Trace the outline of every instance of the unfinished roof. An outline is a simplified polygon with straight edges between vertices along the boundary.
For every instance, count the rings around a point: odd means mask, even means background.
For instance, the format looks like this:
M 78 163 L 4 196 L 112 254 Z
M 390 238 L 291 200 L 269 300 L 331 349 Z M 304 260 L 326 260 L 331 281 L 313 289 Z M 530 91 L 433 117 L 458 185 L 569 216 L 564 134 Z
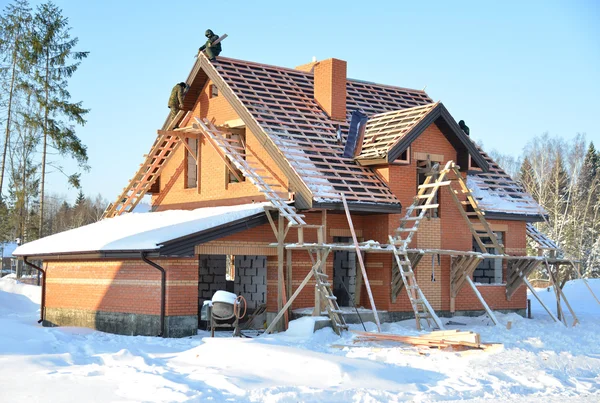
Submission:
M 316 202 L 339 201 L 339 193 L 343 192 L 350 203 L 362 203 L 385 204 L 399 207 L 399 201 L 371 169 L 360 166 L 352 159 L 343 157 L 343 144 L 337 142 L 336 131 L 339 126 L 345 138 L 349 126 L 347 122 L 341 123 L 330 119 L 316 102 L 313 93 L 314 79 L 313 74 L 297 70 L 219 57 L 214 66 L 223 79 L 282 153 L 294 170 L 310 189 Z M 347 83 L 347 111 L 361 108 L 368 113 L 378 113 L 432 103 L 425 92 L 358 81 L 349 79 Z
M 42 238 L 25 244 L 19 247 L 12 253 L 16 256 L 44 256 L 62 254 L 101 252 L 121 252 L 150 251 L 160 249 L 171 241 L 178 240 L 188 236 L 210 230 L 241 220 L 246 220 L 251 217 L 259 214 L 264 216 L 264 209 L 269 203 L 259 203 L 245 205 L 203 208 L 189 211 L 179 210 L 170 210 L 162 212 L 144 213 L 130 213 L 106 219 L 81 227 Z
M 503 171 L 465 135 L 441 103 L 433 103 L 426 92 L 350 79 L 346 80 L 346 122 L 333 121 L 314 99 L 314 75 L 310 72 L 221 57 L 214 63 L 203 57 L 198 57 L 187 81 L 190 87 L 184 101 L 186 111 L 192 109 L 203 87 L 209 79 L 227 88 L 220 88 L 229 102 L 236 105 L 242 119 L 255 133 L 280 167 L 313 200 L 309 205 L 332 208 L 340 202 L 339 194 L 344 192 L 352 210 L 381 211 L 395 211 L 400 208 L 400 203 L 385 184 L 365 162 L 371 157 L 382 155 L 381 150 L 386 150 L 386 158 L 393 161 L 418 135 L 423 126 L 435 122 L 457 150 L 459 166 L 467 167 L 469 154 L 477 166 L 486 170 L 490 166 L 490 173 L 476 171 L 469 174 L 474 190 L 478 191 L 482 209 L 509 215 L 539 216 L 539 207 L 531 197 Z M 351 112 L 359 109 L 371 116 L 369 132 L 359 160 L 343 157 L 344 143 L 337 141 L 336 131 L 340 128 L 343 140 L 347 136 Z M 398 126 L 386 133 L 385 125 L 392 122 Z
M 489 168 L 488 172 L 474 171 L 469 171 L 467 179 L 467 184 L 476 198 L 481 209 L 485 211 L 491 217 L 495 214 L 510 218 L 511 215 L 526 216 L 532 221 L 540 221 L 547 213 L 519 183 L 513 179 L 496 163 L 482 150 L 478 147 L 481 154 L 487 161 Z
M 457 151 L 459 161 L 465 169 L 468 165 L 468 154 L 474 159 L 479 167 L 487 170 L 487 162 L 481 155 L 475 145 L 469 138 L 458 126 L 442 103 L 437 102 L 421 106 L 378 114 L 372 117 L 367 121 L 361 154 L 357 157 L 357 161 L 363 165 L 384 164 L 394 162 L 409 146 L 421 134 L 432 124 L 436 124 L 444 135 Z

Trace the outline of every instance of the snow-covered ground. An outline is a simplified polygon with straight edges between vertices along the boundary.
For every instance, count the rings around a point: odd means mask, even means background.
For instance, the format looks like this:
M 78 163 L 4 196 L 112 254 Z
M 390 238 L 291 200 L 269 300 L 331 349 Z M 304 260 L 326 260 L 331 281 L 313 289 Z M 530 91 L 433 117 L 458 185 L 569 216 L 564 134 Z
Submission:
M 501 342 L 503 347 L 490 352 L 474 351 L 463 353 L 429 350 L 423 354 L 411 347 L 390 344 L 376 346 L 343 348 L 339 345 L 352 345 L 351 333 L 339 338 L 329 328 L 310 334 L 311 317 L 296 321 L 286 333 L 250 339 L 208 338 L 206 333 L 183 339 L 118 336 L 80 328 L 44 328 L 38 325 L 40 292 L 38 287 L 20 284 L 10 277 L 0 279 L 0 402 L 42 401 L 47 402 L 97 401 L 101 402 L 158 401 L 310 402 L 335 401 L 349 402 L 463 400 L 529 401 L 544 402 L 581 401 L 600 401 L 600 308 L 580 281 L 568 283 L 565 290 L 582 323 L 574 328 L 566 328 L 561 324 L 553 323 L 536 301 L 532 300 L 534 320 L 528 320 L 515 315 L 498 315 L 503 325 L 512 320 L 512 328 L 488 326 L 489 319 L 456 317 L 452 321 L 468 324 L 454 327 L 480 332 L 483 342 Z M 416 334 L 413 320 L 383 325 L 384 331 L 402 334 Z M 543 290 L 539 293 L 548 302 L 553 301 L 553 293 Z M 596 293 L 600 295 L 600 279 L 591 282 Z

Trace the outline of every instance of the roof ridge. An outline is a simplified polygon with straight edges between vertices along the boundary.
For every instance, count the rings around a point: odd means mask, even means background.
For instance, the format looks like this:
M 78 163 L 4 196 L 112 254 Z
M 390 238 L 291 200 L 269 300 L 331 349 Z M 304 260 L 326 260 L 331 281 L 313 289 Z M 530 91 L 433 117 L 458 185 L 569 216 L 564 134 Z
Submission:
M 216 61 L 221 60 L 233 62 L 241 62 L 255 66 L 266 67 L 289 71 L 300 74 L 305 76 L 314 77 L 314 72 L 308 72 L 288 67 L 251 61 L 240 59 L 219 56 Z M 352 78 L 347 77 L 345 81 L 360 84 L 371 85 L 375 86 L 384 87 L 397 90 L 403 90 L 412 92 L 421 93 L 429 96 L 425 91 L 406 87 L 397 86 L 389 84 L 383 84 L 375 82 Z M 319 61 L 316 62 L 318 65 Z
M 365 84 L 383 87 L 399 90 L 403 90 L 420 93 L 427 95 L 429 98 L 429 96 L 424 90 L 420 90 L 406 87 L 402 87 L 389 84 L 383 84 L 375 82 L 367 81 L 359 79 L 347 78 L 347 81 L 351 81 L 355 83 L 361 84 Z

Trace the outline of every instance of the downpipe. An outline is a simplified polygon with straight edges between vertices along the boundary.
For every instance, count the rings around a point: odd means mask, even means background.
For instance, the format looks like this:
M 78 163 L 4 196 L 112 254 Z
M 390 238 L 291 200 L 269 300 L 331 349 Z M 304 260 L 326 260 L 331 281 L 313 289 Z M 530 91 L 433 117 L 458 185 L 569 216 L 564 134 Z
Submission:
M 45 318 L 45 308 L 46 286 L 46 274 L 44 270 L 32 263 L 27 260 L 27 256 L 23 256 L 23 260 L 25 264 L 41 273 L 42 279 L 42 291 L 40 307 L 40 318 L 37 323 L 42 323 Z
M 164 330 L 165 316 L 166 279 L 166 274 L 165 270 L 161 266 L 154 262 L 149 260 L 146 256 L 146 252 L 141 251 L 141 259 L 146 263 L 155 268 L 161 272 L 161 300 L 160 323 L 160 331 L 157 337 L 163 337 Z

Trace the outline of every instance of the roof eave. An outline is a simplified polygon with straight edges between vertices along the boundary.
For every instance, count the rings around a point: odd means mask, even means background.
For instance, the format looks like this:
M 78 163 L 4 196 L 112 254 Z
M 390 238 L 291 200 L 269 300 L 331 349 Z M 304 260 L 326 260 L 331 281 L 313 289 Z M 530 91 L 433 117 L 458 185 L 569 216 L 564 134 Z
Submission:
M 377 214 L 401 214 L 402 206 L 400 203 L 396 204 L 372 203 L 348 203 L 348 209 L 352 212 L 357 212 Z M 323 209 L 337 211 L 335 210 L 344 211 L 343 203 L 339 202 L 323 202 L 313 201 L 313 208 L 318 209 Z
M 489 211 L 482 209 L 485 215 L 486 219 L 504 220 L 511 221 L 539 222 L 544 221 L 544 215 L 534 214 L 510 213 L 505 212 Z
M 448 128 L 464 147 L 467 152 L 475 161 L 480 168 L 485 172 L 489 169 L 487 162 L 479 152 L 474 144 L 458 125 L 442 103 L 440 102 L 405 135 L 389 149 L 387 156 L 388 163 L 396 160 L 431 124 L 435 123 L 441 117 L 446 124 Z M 468 169 L 468 166 L 462 166 L 462 170 Z M 456 148 L 456 144 L 452 145 Z M 448 137 L 446 133 L 443 134 Z

